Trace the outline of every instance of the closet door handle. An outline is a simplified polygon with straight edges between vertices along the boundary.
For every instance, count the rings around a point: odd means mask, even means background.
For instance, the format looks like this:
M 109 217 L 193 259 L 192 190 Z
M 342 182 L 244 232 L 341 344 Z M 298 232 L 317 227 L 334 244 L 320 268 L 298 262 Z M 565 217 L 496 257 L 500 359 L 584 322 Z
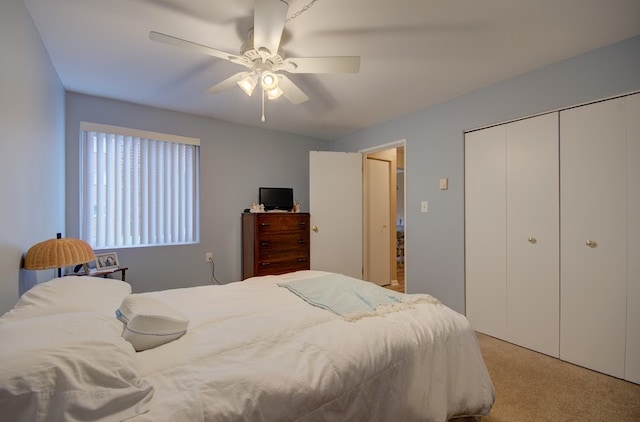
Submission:
M 587 246 L 593 248 L 597 247 L 597 242 L 596 242 L 592 240 L 587 240 L 586 243 Z
M 537 239 L 532 236 L 529 236 L 528 239 L 529 243 L 533 244 L 537 243 Z

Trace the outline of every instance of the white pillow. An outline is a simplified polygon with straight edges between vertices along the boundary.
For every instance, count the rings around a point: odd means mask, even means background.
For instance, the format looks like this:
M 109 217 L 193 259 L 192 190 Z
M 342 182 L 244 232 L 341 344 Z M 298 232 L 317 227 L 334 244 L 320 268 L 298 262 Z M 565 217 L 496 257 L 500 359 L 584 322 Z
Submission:
M 188 319 L 183 313 L 167 304 L 143 294 L 134 294 L 125 298 L 116 312 L 116 317 L 126 325 L 122 336 L 133 345 L 136 351 L 140 351 L 156 347 L 174 340 L 185 334 L 189 323 Z
M 11 320 L 70 312 L 97 312 L 106 316 L 113 317 L 113 309 L 117 308 L 124 298 L 131 293 L 131 286 L 127 283 L 119 280 L 85 276 L 65 276 L 67 277 L 56 278 L 36 285 L 22 295 L 12 310 L 6 313 L 3 317 Z
M 135 350 L 110 326 L 114 319 L 94 313 L 68 313 L 10 321 L 0 319 L 0 406 L 3 416 L 15 421 L 33 421 L 56 420 L 64 421 L 113 420 L 123 420 L 147 412 L 154 388 L 141 378 L 138 371 Z

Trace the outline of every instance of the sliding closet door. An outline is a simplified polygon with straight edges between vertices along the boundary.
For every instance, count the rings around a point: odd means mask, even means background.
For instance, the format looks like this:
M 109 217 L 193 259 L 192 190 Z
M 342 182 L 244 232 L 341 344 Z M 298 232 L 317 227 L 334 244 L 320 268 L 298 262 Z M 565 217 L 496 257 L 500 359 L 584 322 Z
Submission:
M 627 330 L 625 379 L 640 384 L 640 94 L 627 97 L 627 111 L 626 116 L 627 130 L 628 196 L 628 254 L 629 260 L 628 264 L 627 315 Z
M 624 377 L 625 355 L 627 264 L 627 166 L 625 97 L 567 110 L 560 113 L 561 248 L 561 325 L 560 358 L 617 377 Z
M 506 182 L 505 159 L 505 126 L 498 126 L 465 134 L 465 212 L 466 314 L 475 330 L 496 337 L 505 339 L 507 333 L 506 314 L 506 207 L 505 186 Z
M 507 274 L 507 312 L 508 340 L 514 343 L 555 357 L 559 357 L 559 226 L 558 113 L 552 113 L 506 124 L 506 178 Z

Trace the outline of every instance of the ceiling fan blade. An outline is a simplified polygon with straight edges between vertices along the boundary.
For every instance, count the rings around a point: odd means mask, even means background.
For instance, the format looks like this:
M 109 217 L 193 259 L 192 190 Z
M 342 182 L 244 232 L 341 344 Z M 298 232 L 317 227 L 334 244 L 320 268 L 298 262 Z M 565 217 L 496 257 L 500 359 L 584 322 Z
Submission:
M 406 36 L 412 36 L 419 40 L 426 36 L 467 33 L 473 36 L 478 31 L 486 29 L 486 25 L 478 22 L 460 20 L 456 22 L 429 23 L 425 23 L 418 25 L 403 25 L 367 26 L 355 28 L 343 29 L 321 30 L 309 32 L 308 36 L 316 36 L 326 38 L 331 38 L 335 40 L 354 37 L 367 37 L 367 39 L 373 38 L 386 37 L 397 35 Z
M 288 78 L 284 75 L 280 74 L 280 83 L 279 85 L 283 92 L 283 96 L 292 103 L 296 105 L 300 104 L 309 100 L 309 97 Z
M 288 10 L 288 0 L 256 0 L 255 4 L 253 37 L 254 43 L 254 48 L 259 51 L 267 49 L 270 56 L 277 54 L 279 48 L 287 12 Z
M 233 75 L 213 86 L 208 89 L 207 92 L 213 94 L 221 92 L 232 87 L 237 86 L 237 82 L 250 73 L 248 72 L 240 72 Z
M 291 73 L 358 73 L 360 66 L 360 57 L 354 56 L 341 56 L 339 57 L 322 57 L 300 58 L 286 58 L 283 63 L 280 69 Z
M 182 39 L 153 31 L 148 34 L 150 40 L 183 48 L 215 57 L 230 61 L 234 63 L 249 67 L 249 64 L 240 56 L 219 50 L 203 45 Z

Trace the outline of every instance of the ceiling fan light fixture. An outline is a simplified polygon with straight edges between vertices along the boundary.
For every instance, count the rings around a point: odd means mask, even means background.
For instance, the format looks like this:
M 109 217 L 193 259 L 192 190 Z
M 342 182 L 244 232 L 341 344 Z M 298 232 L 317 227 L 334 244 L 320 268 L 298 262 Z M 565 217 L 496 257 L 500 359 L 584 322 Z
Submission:
M 278 76 L 274 72 L 266 71 L 261 74 L 260 83 L 264 90 L 268 92 L 278 88 L 279 82 Z
M 249 96 L 251 96 L 254 90 L 257 85 L 257 78 L 253 75 L 248 74 L 237 82 L 237 83 L 244 92 Z
M 274 100 L 278 98 L 283 94 L 283 90 L 278 86 L 277 87 L 271 90 L 267 91 L 267 96 L 269 100 Z

